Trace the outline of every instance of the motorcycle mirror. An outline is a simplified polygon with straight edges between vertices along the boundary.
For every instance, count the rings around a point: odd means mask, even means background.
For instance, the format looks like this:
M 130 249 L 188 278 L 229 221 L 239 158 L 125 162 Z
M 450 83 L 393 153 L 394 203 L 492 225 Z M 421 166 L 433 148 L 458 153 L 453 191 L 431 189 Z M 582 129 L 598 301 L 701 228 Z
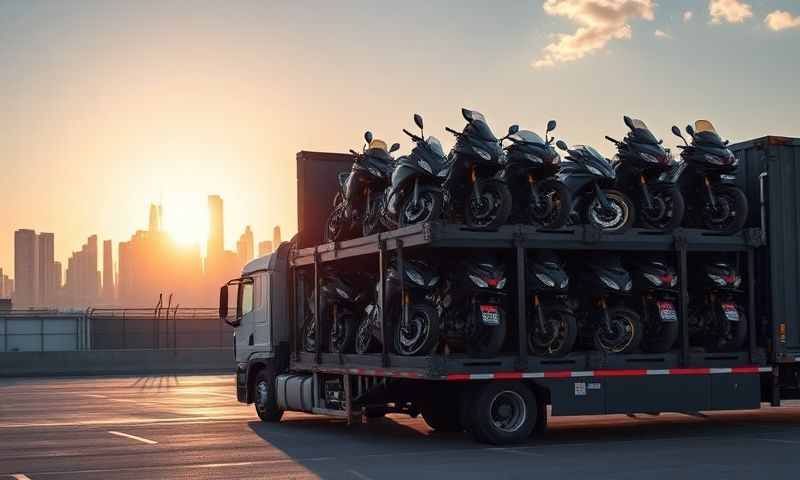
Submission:
M 692 137 L 694 137 L 695 136 L 695 132 L 692 126 L 691 125 L 687 125 L 686 128 L 686 132 Z
M 394 143 L 390 148 L 389 152 L 391 153 L 396 151 L 400 149 L 400 144 L 398 143 Z
M 549 120 L 547 124 L 546 133 L 548 133 L 556 129 L 557 124 L 555 120 Z
M 462 115 L 468 123 L 473 121 L 473 115 L 472 111 L 465 108 L 462 108 Z
M 727 146 L 729 144 L 729 140 L 725 140 L 723 143 L 724 146 Z
M 659 139 L 658 143 L 659 145 L 663 144 L 663 139 Z
M 366 131 L 364 135 L 364 138 L 366 142 L 368 145 L 372 142 L 373 138 L 373 135 L 371 131 Z
M 633 123 L 630 117 L 626 116 L 623 117 L 624 123 L 630 128 L 628 129 L 634 130 L 634 128 Z
M 559 149 L 563 151 L 567 151 L 568 149 L 567 144 L 562 140 L 558 140 L 556 143 L 556 145 Z
M 680 130 L 677 126 L 673 125 L 671 129 L 672 133 L 676 136 L 682 138 L 683 138 L 681 134 Z
M 414 114 L 413 118 L 415 123 L 420 129 L 421 131 L 423 128 L 423 120 L 422 116 L 418 114 Z
M 511 125 L 508 130 L 508 136 L 510 136 L 516 134 L 519 130 L 519 126 L 515 124 L 513 125 Z

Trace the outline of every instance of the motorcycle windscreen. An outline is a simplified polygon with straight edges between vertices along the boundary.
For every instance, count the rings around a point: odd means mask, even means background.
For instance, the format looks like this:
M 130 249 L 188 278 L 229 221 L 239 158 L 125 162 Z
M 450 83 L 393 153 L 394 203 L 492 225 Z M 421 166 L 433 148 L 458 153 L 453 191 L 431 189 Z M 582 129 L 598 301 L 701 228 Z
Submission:
M 642 120 L 638 119 L 632 119 L 631 123 L 635 129 L 635 134 L 638 138 L 646 143 L 650 143 L 657 144 L 658 141 L 647 126 Z
M 373 139 L 369 144 L 368 148 L 371 149 L 379 149 L 388 152 L 388 147 L 386 142 L 382 140 L 378 139 Z
M 706 120 L 697 120 L 695 123 L 695 132 L 697 133 L 706 132 L 713 133 L 718 135 L 718 133 L 713 125 L 710 121 Z
M 520 130 L 515 134 L 510 137 L 512 141 L 527 143 L 529 144 L 544 145 L 545 141 L 541 137 L 535 133 L 531 131 L 525 130 Z

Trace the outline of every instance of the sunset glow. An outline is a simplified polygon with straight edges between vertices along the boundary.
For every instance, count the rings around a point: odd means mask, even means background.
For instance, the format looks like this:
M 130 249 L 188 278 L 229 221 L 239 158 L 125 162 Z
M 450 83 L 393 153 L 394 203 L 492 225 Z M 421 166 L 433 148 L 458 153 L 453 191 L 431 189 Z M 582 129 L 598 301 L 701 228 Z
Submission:
M 163 229 L 168 232 L 171 238 L 181 245 L 186 246 L 199 245 L 204 252 L 208 229 L 208 216 L 206 206 L 206 196 L 200 193 L 171 192 L 164 194 L 163 203 Z

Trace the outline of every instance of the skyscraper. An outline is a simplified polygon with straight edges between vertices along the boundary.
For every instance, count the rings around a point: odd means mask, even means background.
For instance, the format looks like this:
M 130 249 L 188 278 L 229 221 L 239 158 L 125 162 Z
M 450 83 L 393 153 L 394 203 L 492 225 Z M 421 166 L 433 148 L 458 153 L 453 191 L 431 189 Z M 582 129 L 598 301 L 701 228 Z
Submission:
M 207 245 L 207 258 L 216 258 L 222 255 L 224 248 L 224 231 L 223 208 L 223 201 L 221 197 L 217 195 L 210 195 L 208 198 L 209 224 L 209 229 Z
M 252 260 L 254 252 L 254 237 L 250 226 L 248 225 L 243 233 L 240 237 L 237 243 L 237 253 L 242 264 L 244 264 Z
M 272 242 L 269 240 L 264 240 L 266 241 L 259 242 L 259 253 L 258 251 L 259 257 L 261 257 L 270 254 L 272 251 Z
M 74 252 L 69 259 L 66 274 L 67 303 L 72 306 L 83 307 L 93 304 L 98 298 L 100 290 L 100 274 L 98 270 L 98 252 L 97 235 L 92 235 L 87 239 L 87 243 L 83 245 L 80 251 Z
M 103 299 L 107 302 L 113 302 L 115 296 L 114 273 L 114 269 L 112 253 L 112 240 L 104 240 L 103 245 L 103 283 L 102 287 L 103 295 Z
M 31 307 L 36 305 L 38 297 L 38 276 L 39 272 L 38 261 L 38 245 L 37 236 L 34 230 L 25 229 L 15 230 L 14 239 L 15 283 L 15 292 L 14 301 L 15 305 L 22 307 Z
M 276 249 L 280 246 L 281 240 L 281 231 L 280 226 L 276 225 L 273 230 L 273 240 L 272 244 L 274 249 Z
M 162 210 L 160 205 L 152 204 L 151 203 L 149 213 L 149 231 L 153 232 L 160 231 L 162 222 L 161 213 L 162 215 Z
M 56 292 L 54 268 L 54 233 L 42 233 L 37 235 L 38 261 L 38 297 L 35 303 L 40 306 L 50 306 L 54 305 Z

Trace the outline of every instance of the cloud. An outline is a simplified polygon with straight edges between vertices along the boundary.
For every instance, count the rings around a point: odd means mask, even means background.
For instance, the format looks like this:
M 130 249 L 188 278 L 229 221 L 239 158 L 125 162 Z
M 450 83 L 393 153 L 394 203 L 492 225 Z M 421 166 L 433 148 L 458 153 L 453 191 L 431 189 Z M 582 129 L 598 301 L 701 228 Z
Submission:
M 786 11 L 776 10 L 767 15 L 764 21 L 768 28 L 774 31 L 779 31 L 792 28 L 800 28 L 800 16 L 794 16 L 790 13 Z
M 682 17 L 684 22 L 688 22 L 692 20 L 694 14 L 693 11 L 689 10 L 688 10 L 684 12 Z
M 538 68 L 552 66 L 559 63 L 573 62 L 603 49 L 613 39 L 630 39 L 632 34 L 629 19 L 642 18 L 648 20 L 654 20 L 654 0 L 546 0 L 543 7 L 548 15 L 565 17 L 577 25 L 577 30 L 572 34 L 558 34 L 554 36 L 554 41 L 543 48 L 542 55 L 532 65 Z
M 659 29 L 655 30 L 654 35 L 656 38 L 663 39 L 671 39 L 672 37 L 671 35 Z
M 710 0 L 709 7 L 709 12 L 711 16 L 711 23 L 718 24 L 723 22 L 734 23 L 741 23 L 752 16 L 752 7 L 748 4 L 741 0 Z

